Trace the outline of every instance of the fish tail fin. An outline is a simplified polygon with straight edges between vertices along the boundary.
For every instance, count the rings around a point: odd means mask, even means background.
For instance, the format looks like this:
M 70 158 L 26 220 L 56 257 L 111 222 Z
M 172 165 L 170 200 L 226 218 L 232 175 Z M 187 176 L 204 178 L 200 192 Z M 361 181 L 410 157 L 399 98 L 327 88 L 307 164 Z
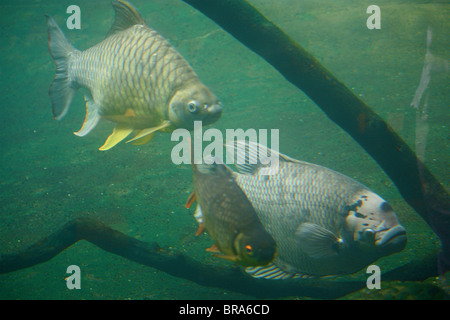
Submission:
M 48 42 L 49 50 L 56 64 L 56 72 L 54 80 L 50 88 L 49 93 L 52 103 L 52 110 L 55 119 L 59 120 L 66 114 L 75 93 L 78 87 L 77 84 L 70 79 L 68 64 L 72 55 L 79 52 L 79 51 L 73 47 L 67 39 L 64 34 L 55 21 L 51 16 L 46 15 L 48 30 Z

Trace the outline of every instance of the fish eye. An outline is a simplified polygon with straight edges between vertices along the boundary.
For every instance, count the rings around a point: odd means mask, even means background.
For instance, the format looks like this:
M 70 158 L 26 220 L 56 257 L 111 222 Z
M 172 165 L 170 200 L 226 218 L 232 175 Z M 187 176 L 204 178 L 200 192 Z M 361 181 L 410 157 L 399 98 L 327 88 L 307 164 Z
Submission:
M 251 255 L 253 253 L 253 249 L 251 245 L 247 245 L 245 246 L 246 252 L 247 254 Z
M 393 211 L 393 209 L 389 203 L 385 202 L 384 202 L 380 205 L 380 209 L 384 212 Z
M 197 102 L 193 100 L 188 103 L 188 110 L 192 113 L 196 113 L 198 111 Z
M 375 234 L 375 231 L 372 229 L 365 229 L 363 232 L 363 236 L 366 240 L 370 240 L 374 238 Z

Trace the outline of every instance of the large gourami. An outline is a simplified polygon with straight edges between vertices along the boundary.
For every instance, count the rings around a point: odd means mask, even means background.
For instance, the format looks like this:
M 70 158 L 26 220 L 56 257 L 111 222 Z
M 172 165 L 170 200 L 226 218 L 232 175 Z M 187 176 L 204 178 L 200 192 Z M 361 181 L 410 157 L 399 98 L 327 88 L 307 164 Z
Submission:
M 81 129 L 74 133 L 79 136 L 85 136 L 95 127 L 101 118 L 107 119 L 116 123 L 115 128 L 100 150 L 108 150 L 124 139 L 134 131 L 135 135 L 131 141 L 135 144 L 143 144 L 148 142 L 156 131 L 170 132 L 177 128 L 192 130 L 194 121 L 201 120 L 205 126 L 219 119 L 222 109 L 219 100 L 201 81 L 188 63 L 167 40 L 150 27 L 146 23 L 137 10 L 130 4 L 122 0 L 112 2 L 115 12 L 115 21 L 106 38 L 96 45 L 84 51 L 79 51 L 71 45 L 52 17 L 47 16 L 49 43 L 49 49 L 57 67 L 55 78 L 49 92 L 51 98 L 54 118 L 59 120 L 66 114 L 77 88 L 85 88 L 89 92 L 85 95 L 86 105 L 86 117 Z
M 260 145 L 247 142 L 239 141 L 226 144 L 226 150 L 247 160 L 235 163 L 239 172 L 232 172 L 235 180 L 250 201 L 262 224 L 275 240 L 277 248 L 276 257 L 271 264 L 263 267 L 250 267 L 245 270 L 254 277 L 273 279 L 288 279 L 306 275 L 321 276 L 355 273 L 381 257 L 403 250 L 406 243 L 406 231 L 399 223 L 391 206 L 379 196 L 360 183 L 342 174 L 321 166 L 293 159 Z M 278 163 L 268 163 L 266 155 Z M 201 216 L 197 215 L 197 219 L 201 221 Z

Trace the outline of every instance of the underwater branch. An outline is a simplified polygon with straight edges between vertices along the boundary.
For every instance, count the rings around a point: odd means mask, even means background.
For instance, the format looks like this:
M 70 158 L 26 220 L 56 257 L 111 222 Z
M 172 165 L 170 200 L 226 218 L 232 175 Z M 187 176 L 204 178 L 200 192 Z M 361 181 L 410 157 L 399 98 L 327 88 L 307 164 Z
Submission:
M 334 299 L 365 287 L 366 281 L 340 281 L 313 279 L 301 279 L 297 281 L 281 280 L 277 281 L 253 278 L 246 274 L 237 267 L 220 267 L 204 264 L 184 255 L 162 250 L 156 242 L 149 243 L 135 239 L 109 227 L 100 221 L 90 218 L 78 218 L 69 222 L 52 234 L 42 239 L 28 248 L 18 253 L 0 255 L 0 274 L 16 271 L 25 268 L 48 261 L 67 248 L 81 240 L 86 240 L 104 250 L 141 264 L 154 268 L 176 277 L 192 281 L 203 286 L 220 288 L 260 298 L 277 298 L 291 296 L 302 296 L 325 299 Z M 382 280 L 412 280 L 419 281 L 438 274 L 433 253 L 424 260 L 409 263 L 382 275 Z

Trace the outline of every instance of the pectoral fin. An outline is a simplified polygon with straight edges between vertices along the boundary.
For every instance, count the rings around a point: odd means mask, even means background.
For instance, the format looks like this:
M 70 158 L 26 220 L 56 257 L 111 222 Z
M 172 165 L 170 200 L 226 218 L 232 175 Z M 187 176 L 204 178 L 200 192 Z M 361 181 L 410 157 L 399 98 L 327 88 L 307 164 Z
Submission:
M 86 106 L 86 115 L 85 120 L 80 130 L 76 132 L 74 132 L 75 135 L 80 136 L 84 136 L 86 135 L 96 126 L 100 119 L 99 111 L 101 107 L 97 104 L 95 102 L 90 96 L 85 96 Z
M 171 125 L 169 121 L 164 121 L 160 126 L 144 129 L 139 132 L 134 138 L 128 141 L 127 142 L 127 143 L 142 139 L 143 138 L 157 131 L 165 128 Z M 150 137 L 149 141 L 151 139 Z
M 310 257 L 319 259 L 332 257 L 337 255 L 339 246 L 342 244 L 342 240 L 339 238 L 332 232 L 327 229 L 316 224 L 310 223 L 302 223 L 295 232 L 296 241 L 303 252 L 310 256 Z
M 133 130 L 133 128 L 123 126 L 119 124 L 114 129 L 112 133 L 105 142 L 99 149 L 99 150 L 104 151 L 109 149 L 113 147 L 128 136 Z

